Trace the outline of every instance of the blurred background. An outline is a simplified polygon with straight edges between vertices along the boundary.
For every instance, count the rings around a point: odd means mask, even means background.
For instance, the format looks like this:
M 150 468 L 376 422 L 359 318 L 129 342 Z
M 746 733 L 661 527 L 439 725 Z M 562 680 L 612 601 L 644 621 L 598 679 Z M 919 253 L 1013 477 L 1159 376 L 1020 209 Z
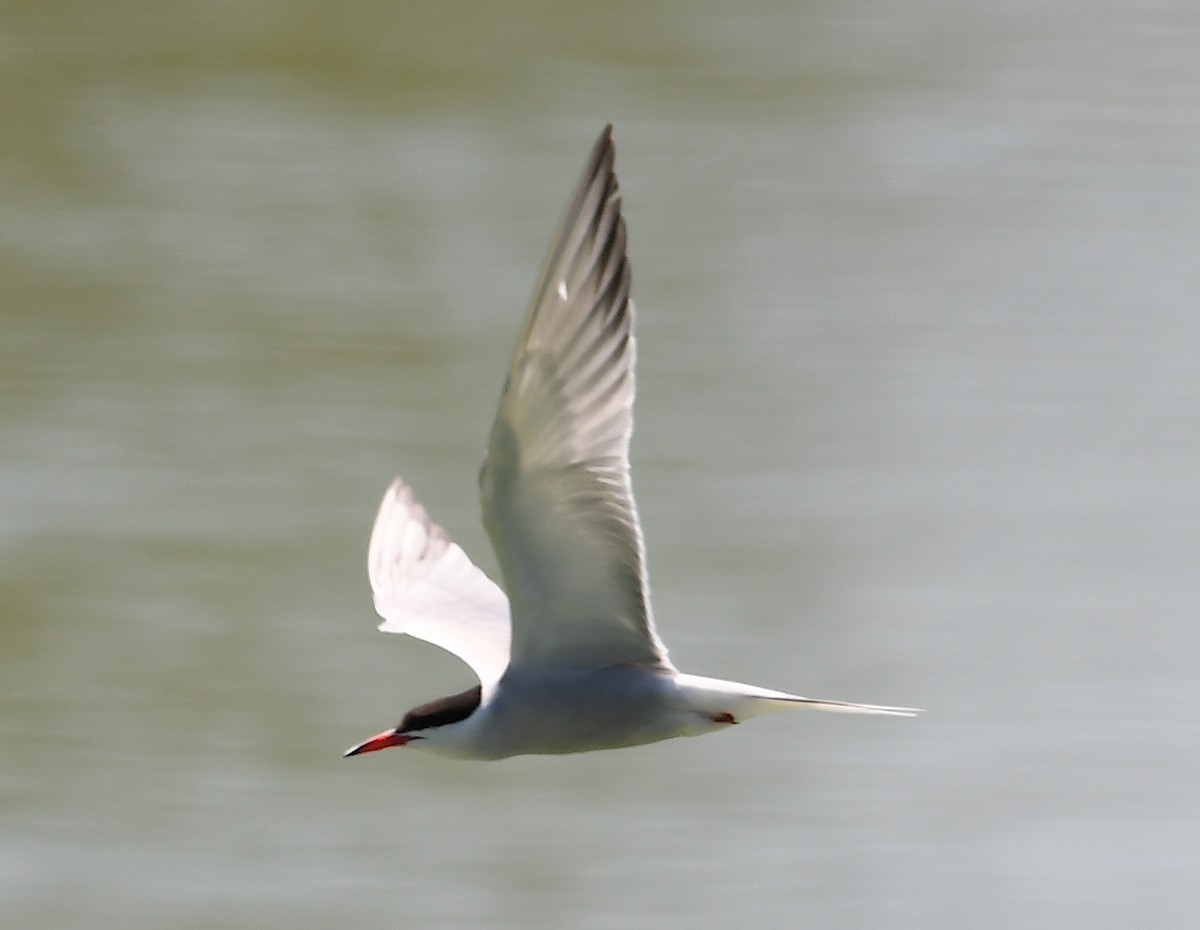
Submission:
M 396 928 L 1189 927 L 1200 910 L 1198 563 L 1200 556 L 1200 11 L 1186 3 L 851 0 L 720 3 L 55 2 L 6 2 L 0 9 L 0 903 L 11 928 Z M 605 754 L 466 765 L 399 750 L 347 761 L 340 751 L 472 679 L 461 662 L 421 642 L 377 634 L 365 576 L 366 536 L 384 486 L 399 472 L 482 567 L 495 567 L 479 521 L 474 477 L 509 355 L 548 241 L 596 134 L 614 121 L 639 313 L 639 401 L 633 457 L 660 628 L 682 668 L 823 697 L 925 706 L 921 720 L 783 714 L 715 736 Z

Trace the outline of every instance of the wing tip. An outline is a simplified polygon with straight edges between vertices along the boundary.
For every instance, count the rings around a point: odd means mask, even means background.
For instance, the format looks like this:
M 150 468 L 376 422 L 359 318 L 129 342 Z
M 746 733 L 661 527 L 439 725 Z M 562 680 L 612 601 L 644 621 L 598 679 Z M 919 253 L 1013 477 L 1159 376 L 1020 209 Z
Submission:
M 368 542 L 367 566 L 370 583 L 377 599 L 382 596 L 390 574 L 399 566 L 407 566 L 407 570 L 423 562 L 449 544 L 445 531 L 434 522 L 409 485 L 398 475 L 387 488 L 380 503 Z
M 613 124 L 610 122 L 605 125 L 594 145 L 584 175 L 588 179 L 593 179 L 599 176 L 605 176 L 612 179 L 611 183 L 615 186 L 615 145 Z M 582 185 L 585 191 L 588 185 Z
M 400 476 L 396 476 L 389 484 L 384 494 L 384 499 L 392 498 L 410 501 L 415 501 L 414 493 L 410 485 Z

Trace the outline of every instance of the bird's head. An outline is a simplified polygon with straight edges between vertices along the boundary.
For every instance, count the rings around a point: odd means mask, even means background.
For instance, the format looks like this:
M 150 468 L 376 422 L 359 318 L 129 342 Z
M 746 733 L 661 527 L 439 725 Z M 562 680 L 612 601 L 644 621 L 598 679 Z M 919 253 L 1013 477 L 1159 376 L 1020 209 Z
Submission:
M 421 705 L 408 712 L 397 727 L 383 732 L 353 747 L 344 753 L 345 757 L 366 753 L 427 739 L 439 729 L 466 720 L 481 704 L 481 686 L 477 685 L 468 690 Z

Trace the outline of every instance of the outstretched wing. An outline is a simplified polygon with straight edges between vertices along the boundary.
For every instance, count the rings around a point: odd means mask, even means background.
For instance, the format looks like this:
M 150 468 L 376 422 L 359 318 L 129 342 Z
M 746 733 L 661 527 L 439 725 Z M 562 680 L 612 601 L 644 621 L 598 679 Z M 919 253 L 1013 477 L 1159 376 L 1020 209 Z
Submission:
M 512 666 L 544 665 L 605 666 L 626 663 L 671 668 L 665 648 L 655 632 L 649 607 L 643 541 L 630 484 L 628 450 L 632 427 L 634 346 L 629 264 L 609 125 L 596 143 L 577 191 L 561 225 L 512 360 L 480 478 L 484 521 L 497 556 L 512 608 Z
M 456 654 L 474 670 L 486 690 L 498 680 L 508 663 L 510 635 L 508 600 L 503 593 L 432 520 L 406 484 L 398 477 L 385 493 L 371 535 L 368 554 L 368 570 L 376 608 L 383 620 L 381 631 L 410 634 Z

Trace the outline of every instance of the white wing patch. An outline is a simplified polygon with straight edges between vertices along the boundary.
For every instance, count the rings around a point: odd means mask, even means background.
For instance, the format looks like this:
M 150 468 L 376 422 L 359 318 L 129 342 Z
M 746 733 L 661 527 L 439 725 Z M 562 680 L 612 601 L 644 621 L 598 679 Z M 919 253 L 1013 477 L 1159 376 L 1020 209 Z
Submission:
M 398 477 L 385 493 L 370 538 L 367 566 L 376 609 L 384 621 L 379 628 L 386 632 L 408 634 L 448 650 L 463 659 L 476 673 L 487 693 L 508 665 L 510 641 L 509 603 L 503 591 L 470 561 L 465 552 L 434 522 L 406 484 Z

